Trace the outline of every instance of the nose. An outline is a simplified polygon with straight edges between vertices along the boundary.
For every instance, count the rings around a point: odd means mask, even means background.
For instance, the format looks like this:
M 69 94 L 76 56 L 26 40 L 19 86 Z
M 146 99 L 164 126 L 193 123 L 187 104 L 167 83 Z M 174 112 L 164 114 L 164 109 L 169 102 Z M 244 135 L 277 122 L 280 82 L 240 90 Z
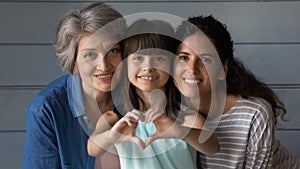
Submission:
M 97 69 L 101 71 L 106 71 L 110 69 L 111 65 L 106 56 L 102 57 L 104 56 L 100 56 L 98 59 L 97 64 Z
M 155 68 L 153 67 L 143 67 L 142 70 L 144 72 L 154 72 L 155 70 Z
M 155 71 L 154 62 L 152 58 L 153 57 L 145 57 L 145 60 L 142 64 L 142 70 L 143 72 L 147 71 L 151 72 Z
M 200 62 L 202 65 L 202 62 L 198 59 L 191 59 L 187 64 L 188 68 L 188 72 L 194 74 L 199 73 L 200 67 L 201 66 L 203 66 L 196 63 Z

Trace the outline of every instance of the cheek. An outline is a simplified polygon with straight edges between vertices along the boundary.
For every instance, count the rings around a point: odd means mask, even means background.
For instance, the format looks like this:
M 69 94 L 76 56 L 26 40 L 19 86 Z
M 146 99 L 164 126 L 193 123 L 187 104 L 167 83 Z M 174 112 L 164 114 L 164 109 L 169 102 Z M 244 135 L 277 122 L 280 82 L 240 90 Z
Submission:
M 115 66 L 113 67 L 117 67 L 121 64 L 122 60 L 121 55 L 120 57 L 114 58 L 109 62 L 113 65 Z
M 156 66 L 156 69 L 160 70 L 168 74 L 169 76 L 170 72 L 170 62 L 166 62 L 162 64 L 158 64 L 160 65 Z
M 128 65 L 127 73 L 128 79 L 131 81 L 137 74 L 137 70 L 138 70 L 136 66 L 134 65 L 132 65 L 128 63 L 127 67 Z
M 174 78 L 178 78 L 183 74 L 185 67 L 183 64 L 178 63 L 176 64 L 175 62 L 174 67 Z
M 81 74 L 83 75 L 84 74 L 90 74 L 94 71 L 96 66 L 95 65 L 95 64 L 88 63 L 79 61 L 77 61 L 75 67 L 75 71 L 77 71 Z

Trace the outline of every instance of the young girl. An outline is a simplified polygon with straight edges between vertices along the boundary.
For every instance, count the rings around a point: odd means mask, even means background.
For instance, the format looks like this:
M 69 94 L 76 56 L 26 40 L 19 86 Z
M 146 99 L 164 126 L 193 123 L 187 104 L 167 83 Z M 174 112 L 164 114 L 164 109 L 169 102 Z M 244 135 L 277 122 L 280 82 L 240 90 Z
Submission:
M 121 168 L 131 168 L 135 169 L 152 168 L 158 169 L 173 168 L 186 168 L 191 169 L 196 168 L 195 162 L 196 154 L 195 149 L 206 154 L 211 154 L 218 151 L 218 142 L 213 135 L 205 142 L 201 144 L 197 141 L 202 130 L 184 127 L 185 120 L 183 115 L 179 117 L 178 113 L 180 108 L 172 91 L 173 85 L 173 79 L 169 76 L 170 69 L 170 65 L 173 61 L 172 56 L 176 49 L 176 44 L 170 36 L 158 34 L 159 28 L 163 26 L 165 33 L 166 27 L 166 23 L 158 21 L 152 22 L 143 19 L 137 21 L 130 26 L 127 33 L 129 37 L 124 40 L 123 49 L 124 55 L 128 56 L 127 63 L 123 65 L 123 73 L 127 74 L 122 81 L 121 90 L 116 93 L 122 94 L 122 102 L 113 110 L 122 117 L 119 121 L 117 115 L 111 112 L 105 113 L 99 120 L 95 131 L 90 138 L 88 144 L 88 151 L 91 156 L 97 156 L 103 153 L 110 145 L 115 144 L 121 161 Z M 105 121 L 109 124 L 103 127 L 103 121 Z M 203 123 L 200 119 L 196 123 Z M 109 130 L 111 124 L 115 125 Z M 137 31 L 142 32 L 136 35 Z

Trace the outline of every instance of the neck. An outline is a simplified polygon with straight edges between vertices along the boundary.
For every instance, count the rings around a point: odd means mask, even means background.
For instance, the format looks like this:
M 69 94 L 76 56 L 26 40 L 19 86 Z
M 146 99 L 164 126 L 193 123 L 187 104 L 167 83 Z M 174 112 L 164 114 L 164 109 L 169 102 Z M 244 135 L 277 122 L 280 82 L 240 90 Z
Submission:
M 137 94 L 141 99 L 144 103 L 145 104 L 144 107 L 142 103 L 139 99 L 140 111 L 145 111 L 149 109 L 151 105 L 150 104 L 149 98 L 150 94 L 149 92 L 144 92 L 138 89 L 136 89 Z
M 108 111 L 112 110 L 113 101 L 112 100 L 111 93 L 109 92 L 94 92 L 94 93 L 83 91 L 83 101 L 85 108 L 85 110 L 86 114 L 91 122 L 93 127 L 95 127 L 97 121 L 101 115 L 102 114 Z

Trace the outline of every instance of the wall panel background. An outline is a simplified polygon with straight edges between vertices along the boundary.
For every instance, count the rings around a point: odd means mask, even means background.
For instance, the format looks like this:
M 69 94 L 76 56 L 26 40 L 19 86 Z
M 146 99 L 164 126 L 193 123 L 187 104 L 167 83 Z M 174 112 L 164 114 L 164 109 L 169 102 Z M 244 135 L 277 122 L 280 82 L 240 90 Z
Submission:
M 211 14 L 227 25 L 235 42 L 235 55 L 242 60 L 249 69 L 263 81 L 270 85 L 287 106 L 289 122 L 285 123 L 281 122 L 283 128 L 276 131 L 276 135 L 291 151 L 300 156 L 300 119 L 298 106 L 300 102 L 300 56 L 300 1 L 236 0 L 190 1 L 174 0 L 170 2 L 157 0 L 147 1 L 146 2 L 137 0 L 125 1 L 112 0 L 106 2 L 113 6 L 123 14 L 127 15 L 139 12 L 163 12 L 185 18 L 202 14 L 207 15 Z M 52 46 L 55 36 L 56 27 L 62 16 L 70 9 L 78 7 L 90 1 L 76 0 L 44 0 L 40 1 L 36 0 L 29 1 L 23 0 L 4 1 L 0 0 L 0 108 L 0 168 L 11 169 L 17 169 L 21 167 L 25 137 L 25 121 L 26 107 L 37 92 L 45 85 L 64 73 L 56 62 L 55 52 Z

